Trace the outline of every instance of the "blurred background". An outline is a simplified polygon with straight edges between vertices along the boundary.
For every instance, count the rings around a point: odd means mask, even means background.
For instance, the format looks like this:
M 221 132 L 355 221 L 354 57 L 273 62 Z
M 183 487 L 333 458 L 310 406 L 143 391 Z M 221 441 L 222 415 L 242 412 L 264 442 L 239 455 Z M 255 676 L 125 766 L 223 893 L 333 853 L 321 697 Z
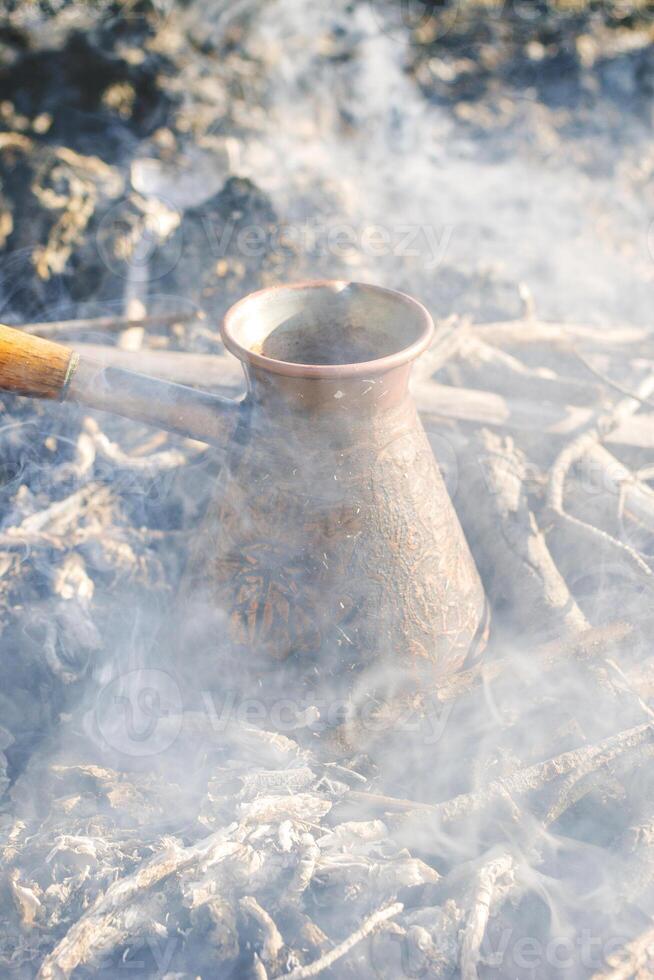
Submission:
M 412 289 L 438 315 L 471 313 L 482 319 L 508 317 L 520 309 L 520 284 L 531 290 L 541 315 L 597 322 L 646 321 L 652 270 L 649 235 L 651 218 L 652 10 L 647 3 L 588 2 L 366 0 L 354 3 L 272 2 L 44 3 L 10 1 L 2 14 L 0 95 L 2 134 L 2 315 L 7 322 L 82 315 L 134 300 L 156 310 L 172 296 L 202 306 L 213 319 L 246 290 L 279 278 L 345 274 Z

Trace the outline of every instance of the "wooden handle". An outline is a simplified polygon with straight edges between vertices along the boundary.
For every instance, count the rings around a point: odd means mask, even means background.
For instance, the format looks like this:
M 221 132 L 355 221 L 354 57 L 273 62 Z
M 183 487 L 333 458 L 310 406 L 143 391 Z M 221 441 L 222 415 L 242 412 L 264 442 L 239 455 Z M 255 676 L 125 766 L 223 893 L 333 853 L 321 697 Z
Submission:
M 77 355 L 71 349 L 59 344 L 27 334 L 18 330 L 0 324 L 0 388 L 19 394 L 42 398 L 59 399 L 65 396 L 66 389 L 76 365 Z
M 66 347 L 0 324 L 0 388 L 22 395 L 53 399 L 67 398 L 90 407 L 118 414 L 222 447 L 228 442 L 242 412 L 241 402 L 95 362 Z

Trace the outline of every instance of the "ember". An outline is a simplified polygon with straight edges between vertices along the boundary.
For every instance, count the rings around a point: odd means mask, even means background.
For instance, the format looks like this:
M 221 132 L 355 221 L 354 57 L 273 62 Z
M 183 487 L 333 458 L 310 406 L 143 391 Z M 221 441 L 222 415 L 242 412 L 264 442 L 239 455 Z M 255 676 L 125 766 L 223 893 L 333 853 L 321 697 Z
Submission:
M 189 544 L 232 529 L 219 492 L 230 452 L 93 409 L 2 394 L 0 568 L 0 974 L 12 980 L 96 977 L 229 978 L 630 978 L 654 974 L 654 676 L 650 646 L 654 540 L 654 343 L 649 325 L 654 237 L 648 234 L 652 101 L 651 13 L 637 2 L 510 4 L 477 0 L 408 4 L 390 0 L 212 3 L 12 0 L 0 17 L 0 296 L 3 322 L 37 338 L 74 348 L 88 359 L 235 398 L 242 376 L 217 330 L 227 308 L 253 290 L 299 280 L 370 281 L 416 295 L 436 317 L 435 341 L 415 366 L 413 395 L 488 597 L 491 628 L 475 606 L 478 643 L 425 685 L 423 668 L 439 651 L 388 640 L 388 618 L 407 598 L 455 644 L 461 632 L 464 559 L 451 560 L 423 580 L 421 509 L 397 549 L 398 570 L 413 563 L 406 582 L 383 561 L 369 580 L 346 562 L 337 574 L 358 601 L 334 608 L 332 554 L 313 548 L 309 566 L 287 564 L 302 546 L 287 535 L 284 576 L 269 575 L 273 498 L 287 496 L 289 475 L 301 470 L 307 503 L 337 494 L 314 445 L 279 444 L 286 471 L 264 491 L 243 480 L 229 504 L 255 537 L 223 563 L 218 599 L 188 585 Z M 318 319 L 279 321 L 258 353 L 331 365 L 367 360 L 370 340 Z M 266 617 L 247 613 L 263 591 L 277 617 L 308 584 L 307 599 L 287 627 L 295 655 L 283 664 L 279 633 L 265 637 L 266 670 L 254 658 Z M 362 671 L 352 624 L 374 581 L 380 592 L 377 644 Z M 314 655 L 315 619 L 335 635 L 340 667 Z M 407 318 L 401 340 L 377 334 L 373 356 L 394 355 L 415 341 Z M 361 520 L 352 505 L 337 521 L 354 553 Z M 237 657 L 217 658 L 235 621 L 243 641 Z M 196 609 L 182 624 L 178 596 L 190 593 Z M 405 500 L 425 485 L 410 469 Z M 219 596 L 232 590 L 243 600 L 235 611 Z M 208 662 L 199 637 L 215 637 Z M 100 402 L 87 376 L 86 401 Z M 209 574 L 216 549 L 199 563 Z

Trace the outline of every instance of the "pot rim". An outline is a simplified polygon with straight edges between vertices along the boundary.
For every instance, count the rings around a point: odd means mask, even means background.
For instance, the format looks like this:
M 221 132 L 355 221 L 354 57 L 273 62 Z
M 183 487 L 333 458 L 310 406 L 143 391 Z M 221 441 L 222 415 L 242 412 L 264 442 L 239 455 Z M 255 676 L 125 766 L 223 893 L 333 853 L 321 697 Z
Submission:
M 435 330 L 433 320 L 425 306 L 406 293 L 373 284 L 347 280 L 325 280 L 300 281 L 289 284 L 280 284 L 254 291 L 232 305 L 224 316 L 220 330 L 225 347 L 241 361 L 274 374 L 300 378 L 329 379 L 358 378 L 385 373 L 413 361 L 430 346 Z M 239 343 L 234 334 L 235 323 L 243 308 L 254 299 L 284 291 L 306 289 L 329 289 L 342 288 L 352 286 L 377 294 L 383 294 L 410 309 L 421 325 L 418 337 L 408 345 L 400 350 L 371 360 L 341 364 L 309 364 L 280 360 L 253 351 Z

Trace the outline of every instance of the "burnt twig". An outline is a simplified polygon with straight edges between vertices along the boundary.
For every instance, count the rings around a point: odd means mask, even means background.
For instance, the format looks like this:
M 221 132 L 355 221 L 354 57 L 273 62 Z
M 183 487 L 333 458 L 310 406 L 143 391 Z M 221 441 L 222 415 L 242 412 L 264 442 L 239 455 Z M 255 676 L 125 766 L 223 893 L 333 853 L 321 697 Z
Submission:
M 587 452 L 597 446 L 612 429 L 636 412 L 640 405 L 640 400 L 654 391 L 654 375 L 648 375 L 639 385 L 635 393 L 620 402 L 609 411 L 598 411 L 592 425 L 566 445 L 559 454 L 550 472 L 547 495 L 547 503 L 552 522 L 555 526 L 568 528 L 577 534 L 580 538 L 598 546 L 602 546 L 624 560 L 632 569 L 650 588 L 654 588 L 654 576 L 648 565 L 632 547 L 616 539 L 604 531 L 566 512 L 564 504 L 564 492 L 566 478 L 572 466 L 581 460 Z
M 312 963 L 298 967 L 283 975 L 283 980 L 304 980 L 317 976 L 344 956 L 354 947 L 404 910 L 402 903 L 395 903 L 374 913 L 365 920 L 360 927 L 341 943 Z M 281 975 L 274 980 L 282 980 Z
M 260 929 L 263 937 L 260 957 L 264 965 L 276 964 L 284 945 L 284 941 L 278 928 L 271 916 L 258 902 L 253 896 L 245 896 L 239 900 L 239 906 L 244 913 L 256 922 Z
M 199 315 L 197 311 L 185 312 L 179 311 L 171 313 L 151 314 L 147 316 L 137 318 L 119 315 L 90 318 L 79 318 L 68 320 L 36 322 L 19 325 L 20 329 L 27 333 L 38 335 L 45 337 L 72 332 L 97 331 L 107 331 L 118 332 L 133 327 L 164 326 L 187 322 L 194 319 Z
M 85 420 L 84 429 L 91 439 L 96 452 L 100 456 L 121 469 L 125 469 L 149 475 L 176 469 L 187 464 L 190 456 L 178 449 L 171 449 L 155 453 L 142 457 L 127 454 L 104 434 L 95 420 L 89 417 Z
M 564 580 L 557 568 L 527 502 L 525 487 L 527 461 L 511 440 L 483 429 L 471 449 L 466 475 L 468 488 L 460 503 L 460 516 L 491 603 L 508 602 L 512 614 L 522 627 L 529 629 L 537 622 L 541 629 L 575 633 L 588 629 L 588 623 L 572 597 Z
M 445 802 L 434 804 L 414 804 L 409 801 L 397 800 L 395 809 L 404 809 L 410 812 L 392 819 L 399 826 L 414 813 L 416 819 L 424 821 L 430 812 L 441 825 L 447 825 L 488 809 L 493 804 L 509 797 L 522 796 L 544 789 L 559 778 L 575 772 L 578 778 L 598 769 L 627 752 L 654 739 L 654 726 L 647 723 L 619 733 L 590 746 L 582 746 L 515 772 L 498 780 L 494 780 L 476 792 L 465 793 Z M 349 793 L 359 802 L 365 803 L 368 793 Z M 371 802 L 379 807 L 381 801 L 373 797 Z
M 560 664 L 562 660 L 570 658 L 583 662 L 605 658 L 607 654 L 633 635 L 634 627 L 625 622 L 619 621 L 602 627 L 595 627 L 536 646 L 530 652 L 530 663 L 538 665 L 539 672 L 548 671 Z M 458 699 L 483 684 L 491 683 L 508 671 L 516 668 L 515 660 L 509 657 L 498 657 L 487 662 L 483 661 L 471 668 L 459 672 L 438 688 L 437 697 L 441 703 L 447 703 Z
M 477 980 L 478 976 L 477 968 L 481 958 L 481 948 L 493 905 L 504 899 L 508 883 L 512 885 L 513 858 L 509 855 L 502 855 L 487 862 L 478 872 L 473 904 L 462 932 L 459 964 L 461 973 L 461 980 Z
M 576 341 L 601 350 L 614 349 L 620 346 L 631 347 L 642 356 L 643 345 L 651 344 L 652 337 L 649 328 L 630 326 L 613 327 L 581 325 L 581 324 L 550 322 L 528 318 L 475 325 L 474 332 L 490 344 L 513 346 L 528 346 L 538 344 L 557 347 L 564 350 L 570 350 L 572 343 Z

